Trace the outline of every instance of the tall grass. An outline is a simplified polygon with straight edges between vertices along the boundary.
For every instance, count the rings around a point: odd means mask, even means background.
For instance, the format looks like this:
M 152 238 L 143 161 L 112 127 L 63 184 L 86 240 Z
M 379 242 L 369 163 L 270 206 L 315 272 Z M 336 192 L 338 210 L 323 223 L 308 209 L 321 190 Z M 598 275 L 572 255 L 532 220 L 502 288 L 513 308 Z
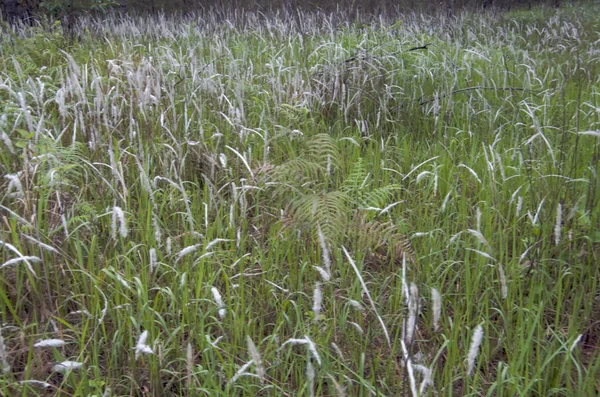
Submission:
M 313 13 L 263 15 L 237 11 L 182 17 L 80 19 L 74 40 L 63 37 L 60 25 L 3 27 L 0 38 L 0 283 L 0 390 L 3 395 L 320 395 L 541 395 L 597 395 L 600 391 L 598 264 L 600 251 L 598 172 L 600 120 L 598 10 L 576 7 L 495 14 L 461 14 L 455 17 L 414 15 L 349 22 L 333 14 Z

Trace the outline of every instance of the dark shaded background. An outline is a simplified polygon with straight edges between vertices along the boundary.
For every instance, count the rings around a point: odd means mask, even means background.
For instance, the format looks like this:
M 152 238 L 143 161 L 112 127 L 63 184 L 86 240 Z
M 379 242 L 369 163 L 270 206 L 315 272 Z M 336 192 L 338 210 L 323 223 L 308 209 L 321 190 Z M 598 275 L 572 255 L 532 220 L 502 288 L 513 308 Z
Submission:
M 114 0 L 114 10 L 130 13 L 143 14 L 162 12 L 168 13 L 176 12 L 180 13 L 211 10 L 224 11 L 235 9 L 242 10 L 261 11 L 266 13 L 278 10 L 321 10 L 327 12 L 343 11 L 349 14 L 357 14 L 386 15 L 409 12 L 445 12 L 451 14 L 464 9 L 508 9 L 516 7 L 528 8 L 538 4 L 543 4 L 559 7 L 562 0 L 440 0 L 436 1 L 410 0 L 363 0 L 341 1 L 319 0 L 200 0 Z M 53 13 L 49 11 L 47 7 L 40 7 L 44 0 L 0 0 L 0 11 L 3 18 L 11 21 L 18 20 L 27 20 L 31 21 L 44 15 L 52 14 L 53 18 L 84 12 L 92 12 L 93 6 L 107 0 L 49 0 L 48 2 L 58 6 Z

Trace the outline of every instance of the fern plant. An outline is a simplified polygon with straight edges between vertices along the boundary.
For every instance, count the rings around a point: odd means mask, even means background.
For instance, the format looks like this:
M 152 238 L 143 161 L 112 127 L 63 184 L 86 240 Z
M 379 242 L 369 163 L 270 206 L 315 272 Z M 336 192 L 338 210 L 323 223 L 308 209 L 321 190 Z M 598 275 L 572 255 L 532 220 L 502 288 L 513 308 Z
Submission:
M 270 176 L 269 184 L 274 188 L 276 202 L 291 202 L 287 207 L 288 221 L 285 225 L 310 236 L 313 241 L 317 241 L 319 226 L 328 242 L 335 245 L 345 244 L 367 253 L 367 260 L 372 263 L 396 262 L 406 256 L 407 260 L 414 261 L 414 254 L 410 242 L 393 222 L 382 222 L 374 219 L 374 214 L 366 215 L 363 209 L 383 208 L 387 206 L 400 189 L 399 185 L 391 184 L 373 189 L 372 177 L 368 171 L 364 159 L 360 158 L 355 162 L 347 176 L 336 186 L 337 178 L 332 177 L 340 172 L 340 153 L 334 139 L 327 134 L 318 134 L 307 139 L 303 143 L 304 148 L 298 158 L 293 158 L 274 168 Z

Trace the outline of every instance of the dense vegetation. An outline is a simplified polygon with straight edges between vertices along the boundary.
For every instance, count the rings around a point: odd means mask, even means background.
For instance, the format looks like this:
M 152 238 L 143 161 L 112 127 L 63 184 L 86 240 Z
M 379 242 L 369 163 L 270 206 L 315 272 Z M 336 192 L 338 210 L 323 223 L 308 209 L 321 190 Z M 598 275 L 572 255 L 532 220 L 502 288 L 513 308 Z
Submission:
M 452 13 L 464 9 L 509 9 L 513 7 L 530 7 L 534 5 L 545 4 L 556 7 L 561 5 L 562 0 L 443 0 L 434 2 L 409 0 L 356 0 L 343 2 L 328 0 L 169 0 L 3 0 L 0 4 L 0 17 L 32 21 L 47 16 L 68 20 L 77 15 L 88 13 L 104 13 L 108 11 L 114 11 L 130 13 L 153 13 L 159 12 L 174 13 L 187 13 L 208 10 L 212 13 L 235 10 L 241 10 L 259 12 L 271 12 L 275 10 L 319 10 L 329 12 L 349 12 L 354 17 L 359 14 L 371 14 L 399 12 L 443 11 Z
M 575 7 L 489 14 L 417 15 L 349 22 L 340 14 L 280 12 L 272 15 L 232 12 L 224 19 L 209 13 L 184 17 L 77 19 L 74 36 L 65 37 L 59 22 L 49 25 L 2 27 L 0 57 L 0 391 L 4 395 L 118 396 L 243 395 L 386 395 L 591 396 L 600 393 L 600 293 L 600 235 L 598 174 L 600 153 L 599 8 Z

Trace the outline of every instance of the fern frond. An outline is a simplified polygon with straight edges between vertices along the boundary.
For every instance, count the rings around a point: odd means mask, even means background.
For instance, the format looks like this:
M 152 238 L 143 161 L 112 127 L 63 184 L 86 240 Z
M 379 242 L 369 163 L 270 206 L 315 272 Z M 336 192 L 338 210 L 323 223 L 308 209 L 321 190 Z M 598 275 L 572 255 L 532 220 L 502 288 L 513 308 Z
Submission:
M 355 219 L 354 226 L 351 237 L 355 246 L 359 250 L 364 250 L 368 252 L 367 258 L 367 262 L 381 266 L 392 263 L 399 266 L 405 256 L 408 263 L 415 263 L 415 254 L 410 241 L 407 236 L 401 233 L 398 226 L 391 222 L 367 221 L 365 215 L 358 215 Z
M 334 191 L 322 195 L 312 194 L 304 196 L 294 203 L 292 209 L 294 221 L 302 228 L 309 230 L 313 234 L 317 237 L 318 225 L 320 225 L 323 233 L 328 240 L 333 242 L 338 241 L 342 238 L 346 229 L 348 218 L 348 206 L 349 198 L 345 193 L 338 191 Z
M 322 180 L 327 170 L 322 165 L 316 162 L 301 158 L 297 158 L 288 161 L 273 169 L 271 177 L 273 181 L 298 184 L 303 184 L 306 180 L 311 181 L 317 181 Z
M 328 166 L 333 167 L 338 167 L 340 163 L 340 153 L 335 140 L 329 134 L 321 133 L 307 138 L 305 153 L 305 156 L 309 159 L 327 168 Z
M 396 191 L 400 190 L 400 185 L 392 184 L 375 189 L 363 195 L 361 204 L 365 207 L 371 207 L 382 208 L 389 204 L 390 200 L 393 196 Z
M 349 174 L 344 181 L 341 190 L 345 192 L 355 192 L 361 189 L 366 179 L 368 174 L 366 168 L 363 158 L 359 157 L 353 166 Z

